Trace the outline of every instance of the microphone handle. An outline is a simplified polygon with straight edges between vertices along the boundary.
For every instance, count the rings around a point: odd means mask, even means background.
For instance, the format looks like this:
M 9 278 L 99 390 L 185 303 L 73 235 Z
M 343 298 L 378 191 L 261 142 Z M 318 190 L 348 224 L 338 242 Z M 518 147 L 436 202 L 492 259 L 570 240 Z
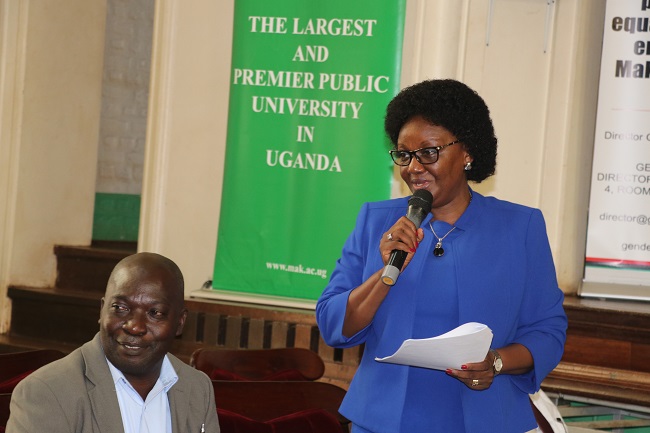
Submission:
M 396 283 L 408 253 L 397 249 L 392 251 L 388 262 L 381 276 L 382 282 L 387 285 L 392 286 Z M 419 228 L 428 211 L 427 211 L 418 205 L 411 204 L 412 198 L 409 202 L 409 206 L 406 217 L 415 224 L 416 228 Z M 430 202 L 426 203 L 428 210 L 431 207 Z
M 387 264 L 390 265 L 394 266 L 399 269 L 401 269 L 405 261 L 407 254 L 405 251 L 399 250 L 396 249 L 391 252 L 391 255 Z
M 407 255 L 406 251 L 398 250 L 393 250 L 386 266 L 385 267 L 381 277 L 382 282 L 387 285 L 392 286 L 396 283 L 398 277 Z

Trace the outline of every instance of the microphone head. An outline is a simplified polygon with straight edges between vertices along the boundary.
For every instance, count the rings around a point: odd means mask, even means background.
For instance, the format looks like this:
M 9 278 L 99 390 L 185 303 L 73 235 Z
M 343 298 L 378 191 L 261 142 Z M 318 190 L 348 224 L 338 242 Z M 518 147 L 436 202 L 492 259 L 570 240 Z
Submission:
M 433 198 L 432 194 L 427 190 L 423 189 L 419 189 L 414 192 L 412 197 L 408 200 L 408 205 L 413 207 L 417 207 L 421 209 L 426 213 L 430 212 L 432 206 Z

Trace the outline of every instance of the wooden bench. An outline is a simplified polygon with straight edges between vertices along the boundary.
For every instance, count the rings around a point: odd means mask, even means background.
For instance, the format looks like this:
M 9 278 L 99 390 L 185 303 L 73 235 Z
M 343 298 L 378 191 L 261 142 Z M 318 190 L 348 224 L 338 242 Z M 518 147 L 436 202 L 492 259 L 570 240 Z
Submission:
M 650 373 L 594 366 L 565 362 L 561 362 L 542 383 L 542 387 L 545 391 L 567 396 L 576 396 L 590 399 L 606 401 L 634 406 L 650 407 Z

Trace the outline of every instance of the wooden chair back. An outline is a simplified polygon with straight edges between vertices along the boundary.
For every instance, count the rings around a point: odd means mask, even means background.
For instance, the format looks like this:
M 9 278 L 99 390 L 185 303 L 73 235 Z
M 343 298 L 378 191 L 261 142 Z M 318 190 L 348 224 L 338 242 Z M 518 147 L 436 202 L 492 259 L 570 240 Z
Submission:
M 224 377 L 215 377 L 215 371 L 219 370 L 230 373 L 235 377 L 241 380 L 285 380 L 293 372 L 297 372 L 302 380 L 314 381 L 322 377 L 324 373 L 324 363 L 317 353 L 304 348 L 247 349 L 198 348 L 191 356 L 190 365 L 204 372 L 213 379 L 220 379 Z M 283 373 L 287 373 L 285 378 L 282 378 Z
M 335 417 L 341 425 L 341 431 L 348 431 L 349 420 L 342 416 L 338 411 L 346 392 L 343 388 L 324 382 L 302 381 L 212 381 L 214 389 L 217 408 L 226 410 L 240 414 L 257 421 L 268 421 L 280 417 L 311 409 L 323 409 Z
M 39 349 L 20 352 L 0 353 L 0 382 L 11 379 L 22 374 L 33 371 L 53 361 L 64 357 L 66 353 L 51 349 Z
M 11 393 L 0 393 L 0 427 L 5 427 L 9 418 L 10 403 L 11 397 Z
M 312 409 L 306 410 L 286 416 L 279 417 L 269 421 L 256 421 L 240 414 L 223 409 L 217 408 L 220 429 L 221 433 L 345 433 L 349 433 L 346 426 L 342 426 L 337 419 L 327 411 L 320 409 Z

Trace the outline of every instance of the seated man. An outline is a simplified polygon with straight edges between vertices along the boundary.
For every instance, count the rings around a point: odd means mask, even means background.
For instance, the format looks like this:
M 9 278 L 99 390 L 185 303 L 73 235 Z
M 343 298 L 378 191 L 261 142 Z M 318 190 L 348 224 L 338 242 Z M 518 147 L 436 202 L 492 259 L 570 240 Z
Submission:
M 181 334 L 187 314 L 184 304 L 184 281 L 180 270 L 174 262 L 160 255 L 151 253 L 139 253 L 129 256 L 118 263 L 110 276 L 101 306 L 99 332 L 92 340 L 62 359 L 56 361 L 36 371 L 21 382 L 13 392 L 7 429 L 9 433 L 111 432 L 120 433 L 215 433 L 219 431 L 213 388 L 211 382 L 205 374 L 192 368 L 169 353 L 174 337 Z

